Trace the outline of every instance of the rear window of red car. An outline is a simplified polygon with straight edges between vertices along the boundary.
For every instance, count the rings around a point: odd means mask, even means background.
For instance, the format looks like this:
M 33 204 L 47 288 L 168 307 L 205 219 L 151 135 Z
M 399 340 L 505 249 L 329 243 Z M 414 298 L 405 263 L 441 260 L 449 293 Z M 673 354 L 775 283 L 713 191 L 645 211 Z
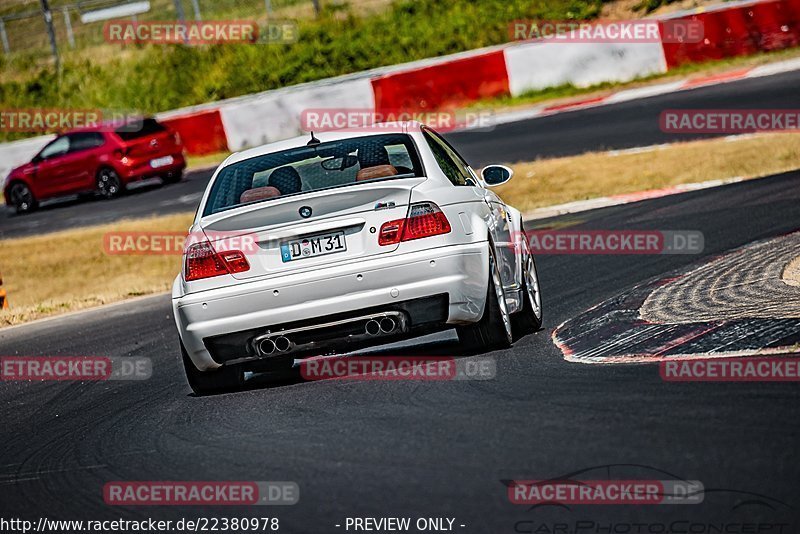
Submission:
M 160 133 L 166 130 L 166 127 L 159 123 L 154 119 L 145 119 L 141 121 L 129 124 L 118 128 L 115 132 L 122 140 L 127 141 Z

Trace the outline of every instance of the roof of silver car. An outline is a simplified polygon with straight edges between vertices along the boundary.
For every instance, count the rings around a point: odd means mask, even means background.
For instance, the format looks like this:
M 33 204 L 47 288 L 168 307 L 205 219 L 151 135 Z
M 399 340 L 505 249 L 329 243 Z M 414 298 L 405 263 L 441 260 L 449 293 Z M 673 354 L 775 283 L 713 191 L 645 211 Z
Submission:
M 326 142 L 383 134 L 419 132 L 424 124 L 416 121 L 405 121 L 403 122 L 389 122 L 349 129 L 345 129 L 322 132 L 313 132 L 314 136 L 322 142 Z M 232 154 L 222 163 L 221 167 L 251 158 L 298 147 L 306 146 L 311 139 L 311 132 L 304 135 L 263 145 Z

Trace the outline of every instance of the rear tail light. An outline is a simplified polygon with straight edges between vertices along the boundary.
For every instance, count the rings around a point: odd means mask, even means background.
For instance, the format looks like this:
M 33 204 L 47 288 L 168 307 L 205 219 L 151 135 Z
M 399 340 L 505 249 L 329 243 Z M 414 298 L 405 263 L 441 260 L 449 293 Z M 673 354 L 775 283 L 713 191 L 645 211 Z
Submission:
M 191 281 L 223 275 L 248 271 L 250 266 L 244 254 L 240 251 L 226 251 L 217 253 L 207 240 L 190 246 L 186 251 L 185 270 L 185 281 Z
M 382 225 L 379 234 L 379 245 L 382 246 L 390 245 L 400 243 L 406 220 L 404 219 L 400 219 L 398 220 L 390 221 Z
M 407 218 L 403 234 L 402 241 L 406 241 L 438 235 L 450 233 L 451 227 L 445 215 L 436 204 L 430 203 L 419 203 L 411 206 L 410 212 Z
M 382 225 L 379 235 L 379 245 L 383 246 L 397 244 L 402 241 L 407 241 L 450 233 L 451 227 L 445 215 L 437 205 L 429 202 L 412 204 L 406 218 L 390 221 Z

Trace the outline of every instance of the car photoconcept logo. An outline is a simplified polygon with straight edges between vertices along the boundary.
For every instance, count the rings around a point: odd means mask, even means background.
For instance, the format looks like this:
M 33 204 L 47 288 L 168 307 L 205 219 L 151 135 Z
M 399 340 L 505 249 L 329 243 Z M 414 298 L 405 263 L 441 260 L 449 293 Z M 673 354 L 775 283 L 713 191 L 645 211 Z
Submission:
M 312 216 L 312 210 L 309 206 L 305 206 L 300 208 L 299 212 L 300 216 L 304 218 L 308 218 Z

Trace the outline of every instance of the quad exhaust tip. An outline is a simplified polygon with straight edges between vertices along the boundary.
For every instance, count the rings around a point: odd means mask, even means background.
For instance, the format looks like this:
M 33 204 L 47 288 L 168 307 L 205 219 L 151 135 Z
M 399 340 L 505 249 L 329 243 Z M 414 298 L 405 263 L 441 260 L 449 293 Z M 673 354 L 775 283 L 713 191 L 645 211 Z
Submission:
M 293 336 L 299 332 L 307 332 L 315 328 L 324 328 L 346 324 L 351 327 L 362 324 L 367 336 L 373 337 L 407 331 L 406 320 L 402 312 L 388 312 L 388 313 L 356 318 L 327 324 L 272 333 L 268 332 L 251 340 L 248 344 L 251 355 L 254 351 L 258 357 L 265 357 L 295 351 L 304 351 L 310 349 L 319 350 L 320 346 L 325 346 L 328 340 L 319 341 L 311 339 L 304 341 L 296 336 L 293 342 L 289 336 Z M 354 337 L 364 337 L 362 333 Z
M 259 352 L 264 355 L 272 354 L 276 349 L 275 342 L 271 339 L 264 339 L 258 344 Z
M 397 322 L 392 318 L 388 317 L 384 317 L 379 319 L 371 319 L 366 323 L 365 330 L 368 335 L 375 336 L 381 334 L 388 334 L 394 332 L 397 327 Z
M 283 336 L 279 336 L 274 340 L 275 348 L 280 352 L 284 352 L 288 351 L 291 347 L 291 343 L 287 337 Z
M 270 355 L 276 352 L 282 353 L 291 349 L 291 341 L 286 336 L 279 336 L 275 338 L 266 338 L 258 342 L 258 351 L 263 356 Z
M 397 325 L 394 319 L 388 317 L 384 317 L 384 318 L 380 320 L 379 324 L 381 332 L 386 333 L 390 333 L 394 331 Z
M 366 333 L 373 336 L 378 335 L 381 331 L 381 327 L 379 321 L 372 319 L 367 322 L 365 327 Z

